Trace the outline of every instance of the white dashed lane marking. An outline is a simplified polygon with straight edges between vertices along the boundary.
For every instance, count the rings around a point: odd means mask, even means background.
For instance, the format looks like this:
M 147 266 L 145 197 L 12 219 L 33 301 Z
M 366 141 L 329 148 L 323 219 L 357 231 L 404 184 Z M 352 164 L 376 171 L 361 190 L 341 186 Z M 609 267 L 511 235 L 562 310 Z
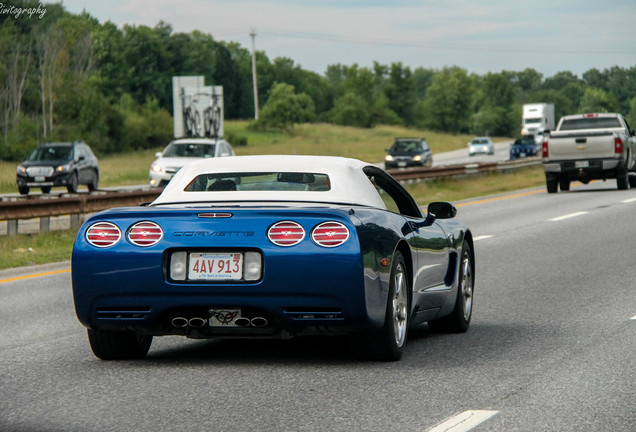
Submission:
M 499 411 L 489 410 L 469 410 L 458 414 L 446 420 L 426 432 L 466 432 L 487 420 L 491 417 L 499 413 Z
M 590 213 L 586 211 L 579 211 L 581 212 L 577 212 L 568 214 L 550 219 L 547 220 L 552 222 L 556 221 L 559 221 L 572 218 L 575 217 L 581 216 Z

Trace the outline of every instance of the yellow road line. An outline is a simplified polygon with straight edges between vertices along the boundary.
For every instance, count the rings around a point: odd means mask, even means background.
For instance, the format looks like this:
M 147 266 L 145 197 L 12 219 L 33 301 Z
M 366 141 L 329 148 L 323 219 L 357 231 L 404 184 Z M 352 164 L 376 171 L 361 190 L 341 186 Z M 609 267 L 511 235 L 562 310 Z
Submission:
M 0 280 L 0 283 L 10 282 L 14 281 L 27 279 L 37 277 L 45 276 L 50 275 L 59 274 L 72 271 L 70 270 L 72 269 L 62 269 L 64 270 L 60 270 L 48 272 L 22 276 L 5 279 Z
M 457 207 L 467 206 L 470 205 L 479 204 L 497 201 L 508 199 L 521 197 L 545 192 L 544 188 L 539 190 L 529 191 L 517 194 L 500 196 L 481 200 L 467 202 L 455 205 Z

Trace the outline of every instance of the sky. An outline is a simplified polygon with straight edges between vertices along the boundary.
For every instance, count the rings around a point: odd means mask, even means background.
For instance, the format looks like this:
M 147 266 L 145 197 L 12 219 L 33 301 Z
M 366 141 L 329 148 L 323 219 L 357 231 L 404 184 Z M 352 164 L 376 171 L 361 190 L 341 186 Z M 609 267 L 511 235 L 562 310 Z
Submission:
M 636 66 L 636 1 L 630 0 L 290 0 L 60 0 L 67 10 L 78 14 L 84 10 L 103 23 L 108 20 L 121 27 L 125 24 L 154 27 L 160 20 L 170 24 L 175 33 L 189 33 L 194 30 L 210 34 L 218 41 L 235 41 L 248 50 L 252 49 L 251 30 L 257 34 L 254 39 L 256 51 L 264 51 L 270 60 L 286 56 L 302 68 L 324 74 L 328 66 L 337 64 L 373 67 L 374 62 L 384 65 L 400 63 L 413 69 L 421 67 L 439 70 L 445 67 L 457 66 L 479 75 L 532 68 L 549 78 L 560 71 L 569 71 L 580 77 L 590 69 L 604 70 L 616 66 L 627 68 Z

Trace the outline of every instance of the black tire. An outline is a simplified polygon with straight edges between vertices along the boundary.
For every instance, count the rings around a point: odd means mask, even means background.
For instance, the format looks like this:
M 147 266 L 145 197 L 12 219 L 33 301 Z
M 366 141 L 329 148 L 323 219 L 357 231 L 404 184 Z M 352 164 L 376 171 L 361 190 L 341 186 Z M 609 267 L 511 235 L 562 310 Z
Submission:
M 401 252 L 396 252 L 394 256 L 390 276 L 389 292 L 388 294 L 384 325 L 380 331 L 364 335 L 358 341 L 358 353 L 368 359 L 384 361 L 396 361 L 401 359 L 406 343 L 410 318 L 410 292 L 405 262 Z
M 193 136 L 193 126 L 194 120 L 192 112 L 192 111 L 189 107 L 187 107 L 184 113 L 185 127 L 186 136 Z
M 636 175 L 628 175 L 628 180 L 630 188 L 636 188 Z
M 71 176 L 69 183 L 67 185 L 67 189 L 68 193 L 77 193 L 78 189 L 78 177 L 77 173 L 73 173 Z
M 98 175 L 97 171 L 93 171 L 93 177 L 91 180 L 91 182 L 87 185 L 88 187 L 89 192 L 92 192 L 98 189 Z
M 18 186 L 18 190 L 21 195 L 28 195 L 29 191 L 30 190 L 28 186 Z
M 546 178 L 546 182 L 547 192 L 550 193 L 557 193 L 558 191 L 558 179 Z
M 433 332 L 458 333 L 462 333 L 468 330 L 472 316 L 474 287 L 474 270 L 473 272 L 474 259 L 469 243 L 463 242 L 462 251 L 458 276 L 458 285 L 455 305 L 451 313 L 447 316 L 427 322 L 429 327 Z
M 566 176 L 561 176 L 559 179 L 559 186 L 562 192 L 563 191 L 569 191 L 570 189 L 570 179 Z
M 95 356 L 103 360 L 123 360 L 140 359 L 146 356 L 152 342 L 152 336 L 143 335 L 139 335 L 131 331 L 111 331 L 96 329 L 87 329 L 90 346 Z
M 41 188 L 43 194 L 49 194 L 51 190 L 51 186 L 45 186 Z

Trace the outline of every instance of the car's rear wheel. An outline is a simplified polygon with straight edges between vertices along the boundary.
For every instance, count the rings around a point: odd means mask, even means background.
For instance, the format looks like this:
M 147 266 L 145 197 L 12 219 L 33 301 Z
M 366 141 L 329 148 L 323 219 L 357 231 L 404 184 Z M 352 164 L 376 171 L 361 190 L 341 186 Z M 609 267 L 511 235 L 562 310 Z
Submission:
M 110 331 L 98 329 L 88 329 L 88 336 L 90 345 L 93 352 L 98 358 L 105 360 L 116 360 L 139 359 L 145 357 L 149 349 L 152 342 L 152 336 L 140 335 L 132 331 Z
M 393 258 L 384 325 L 380 331 L 368 334 L 359 341 L 359 351 L 363 356 L 374 360 L 391 361 L 399 360 L 402 356 L 407 337 L 409 321 L 409 287 L 404 258 L 400 252 L 396 252 Z
M 558 191 L 558 179 L 549 177 L 551 178 L 546 177 L 546 182 L 547 192 L 550 193 L 557 193 Z
M 570 189 L 570 179 L 566 176 L 564 175 L 559 178 L 559 186 L 562 192 L 563 191 L 569 191 Z
M 97 171 L 93 171 L 93 176 L 90 183 L 87 185 L 90 192 L 94 191 L 98 189 L 98 175 Z
M 18 190 L 21 195 L 27 195 L 29 192 L 29 187 L 27 186 L 18 186 Z
M 618 190 L 625 190 L 629 189 L 630 184 L 629 180 L 629 176 L 627 168 L 625 166 L 619 173 L 619 174 L 616 179 L 617 181 L 617 186 Z
M 458 278 L 459 278 L 455 305 L 450 315 L 434 320 L 428 322 L 428 325 L 431 330 L 437 332 L 446 332 L 459 333 L 467 331 L 469 327 L 472 315 L 473 304 L 474 284 L 473 258 L 472 251 L 468 243 L 464 241 L 463 245 Z
M 70 193 L 77 193 L 78 187 L 78 178 L 77 173 L 73 173 L 71 176 L 69 183 L 67 185 L 67 191 Z

